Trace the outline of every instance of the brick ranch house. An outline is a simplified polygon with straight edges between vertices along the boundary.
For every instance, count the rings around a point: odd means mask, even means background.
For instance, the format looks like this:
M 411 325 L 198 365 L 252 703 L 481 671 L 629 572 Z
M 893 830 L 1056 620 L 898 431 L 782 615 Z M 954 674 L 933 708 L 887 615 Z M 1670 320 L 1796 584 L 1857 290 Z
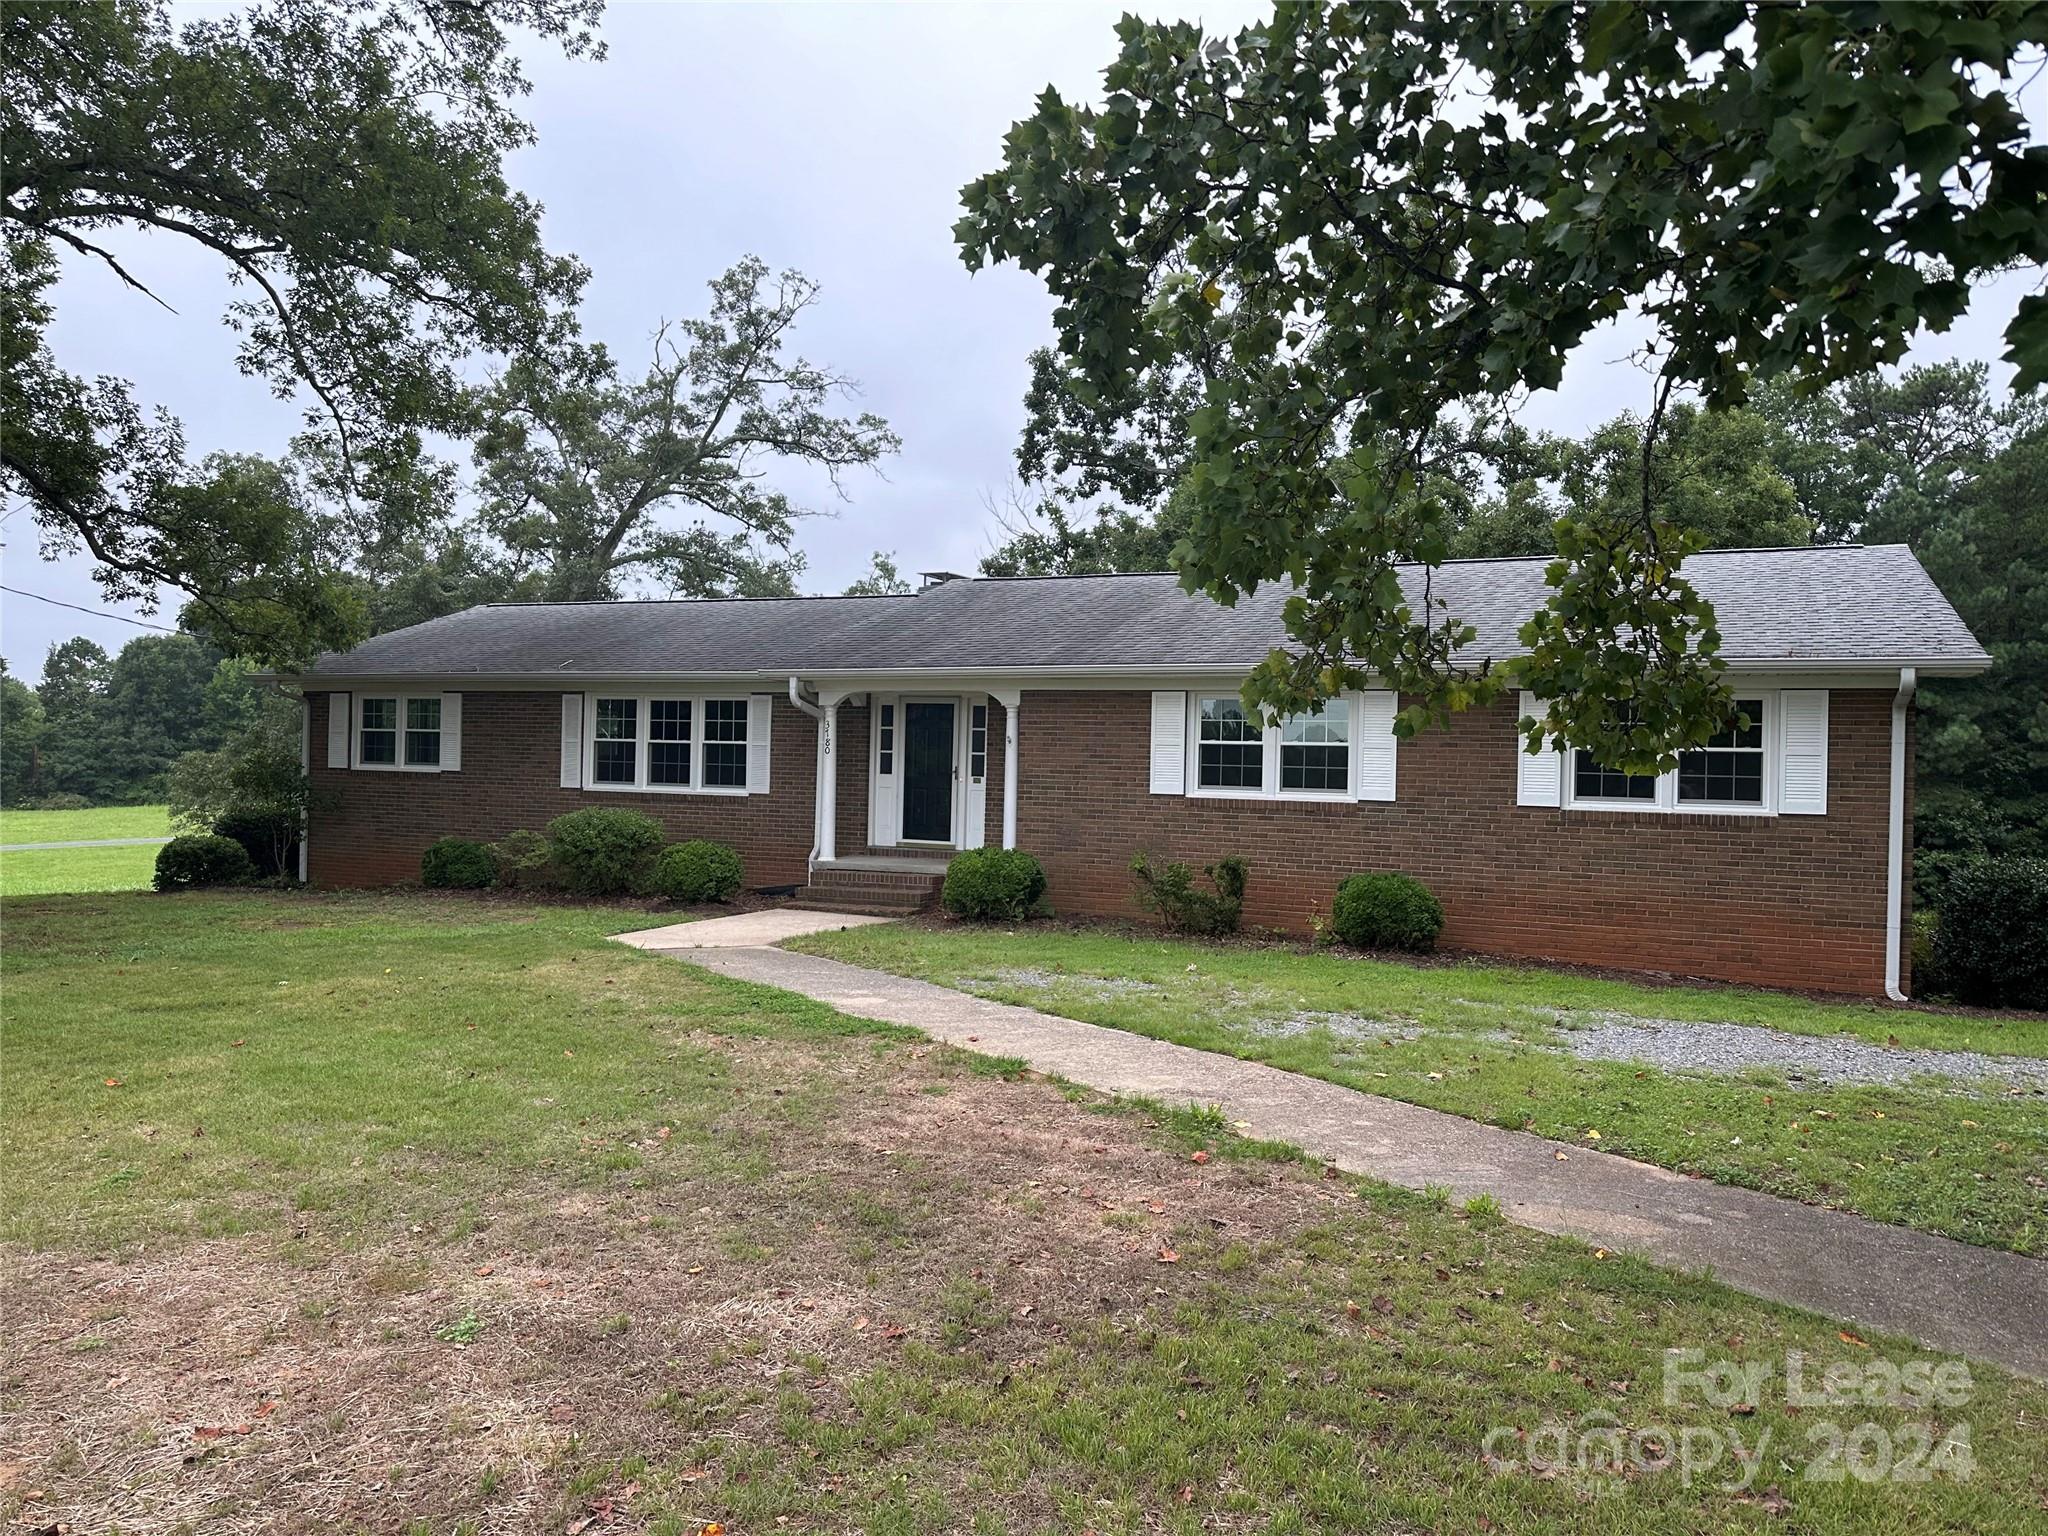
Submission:
M 422 850 L 446 834 L 491 841 L 586 805 L 627 805 L 649 812 L 673 839 L 712 837 L 740 850 L 752 888 L 797 888 L 814 905 L 928 898 L 950 852 L 987 844 L 1021 847 L 1041 858 L 1061 914 L 1134 915 L 1128 864 L 1136 851 L 1200 864 L 1233 853 L 1250 861 L 1246 922 L 1303 931 L 1349 873 L 1395 869 L 1422 879 L 1444 903 L 1444 944 L 1472 951 L 1864 994 L 1904 995 L 1915 679 L 1981 672 L 1991 661 L 1904 546 L 1713 552 L 1688 561 L 1688 574 L 1716 608 L 1734 689 L 1753 725 L 1719 738 L 1661 778 L 1625 778 L 1578 752 L 1524 753 L 1515 728 L 1527 694 L 1397 743 L 1392 693 L 1367 689 L 1282 725 L 1247 720 L 1235 695 L 1247 670 L 1283 639 L 1278 588 L 1226 609 L 1182 592 L 1171 575 L 943 580 L 909 596 L 483 606 L 375 638 L 287 680 L 303 691 L 309 764 L 321 801 L 300 857 L 314 886 L 365 886 L 417 880 Z M 1456 561 L 1438 570 L 1435 589 L 1478 633 L 1470 657 L 1514 658 L 1520 622 L 1542 602 L 1544 560 Z

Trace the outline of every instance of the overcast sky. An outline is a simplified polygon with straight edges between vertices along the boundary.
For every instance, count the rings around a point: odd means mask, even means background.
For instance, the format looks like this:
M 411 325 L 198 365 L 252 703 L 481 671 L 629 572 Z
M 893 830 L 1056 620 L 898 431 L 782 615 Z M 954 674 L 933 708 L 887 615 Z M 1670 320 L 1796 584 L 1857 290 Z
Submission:
M 861 381 L 860 406 L 885 416 L 905 442 L 880 475 L 852 475 L 842 504 L 804 475 L 786 483 L 835 515 L 802 525 L 809 591 L 839 591 L 878 549 L 894 552 L 903 568 L 971 571 L 993 540 L 985 503 L 1010 485 L 1029 350 L 1051 339 L 1050 303 L 1038 281 L 1009 267 L 969 275 L 950 238 L 961 185 L 1000 163 L 1002 134 L 1048 82 L 1072 99 L 1092 98 L 1115 47 L 1112 25 L 1122 5 L 613 5 L 604 23 L 610 58 L 595 64 L 537 50 L 529 60 L 539 144 L 511 161 L 512 182 L 544 203 L 549 247 L 577 254 L 592 270 L 583 325 L 634 364 L 658 322 L 702 312 L 705 282 L 746 252 L 819 279 L 824 295 L 796 333 L 801 353 Z M 121 374 L 184 420 L 193 456 L 217 449 L 280 452 L 299 413 L 234 371 L 232 339 L 219 320 L 230 291 L 216 266 L 189 247 L 156 239 L 134 242 L 132 264 L 179 312 L 171 316 L 98 268 L 72 263 L 57 290 L 56 355 L 74 372 Z M 1560 390 L 1532 400 L 1524 417 L 1534 427 L 1573 431 L 1642 405 L 1648 391 L 1625 332 L 1607 332 L 1580 349 Z M 113 650 L 143 629 L 0 593 L 0 656 L 33 681 L 50 643 L 84 632 Z M 25 512 L 5 523 L 5 584 L 97 609 L 106 607 L 81 558 L 42 562 Z M 1915 356 L 1998 358 L 2000 333 L 2029 277 L 1995 283 L 1949 336 L 1926 338 Z M 1127 7 L 1189 16 L 1230 31 L 1264 10 L 1247 4 L 1160 5 Z M 2034 123 L 2048 122 L 2048 83 L 2035 82 L 2026 105 Z

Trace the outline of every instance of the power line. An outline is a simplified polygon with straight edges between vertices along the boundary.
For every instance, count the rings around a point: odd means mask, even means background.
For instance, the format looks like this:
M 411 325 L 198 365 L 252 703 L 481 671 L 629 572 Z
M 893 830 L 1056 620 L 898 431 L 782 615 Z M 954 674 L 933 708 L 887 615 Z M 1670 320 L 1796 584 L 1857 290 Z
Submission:
M 137 626 L 174 634 L 182 632 L 174 627 L 157 624 L 108 611 L 90 608 L 62 600 L 0 584 L 0 590 L 97 617 L 109 619 Z

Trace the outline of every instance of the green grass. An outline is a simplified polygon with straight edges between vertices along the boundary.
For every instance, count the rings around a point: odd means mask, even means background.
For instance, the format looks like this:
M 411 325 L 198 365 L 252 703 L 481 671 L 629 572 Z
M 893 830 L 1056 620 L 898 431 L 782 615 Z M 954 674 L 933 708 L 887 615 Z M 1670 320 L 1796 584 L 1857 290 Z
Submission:
M 0 810 L 0 844 L 136 837 L 167 837 L 171 835 L 167 805 L 105 807 L 74 811 Z
M 1672 1073 L 1628 1063 L 1583 1061 L 1546 1049 L 1561 1010 L 1760 1025 L 1811 1035 L 1841 1033 L 1876 1042 L 2048 1056 L 2048 1021 L 1952 1017 L 1751 991 L 1650 987 L 1594 977 L 1478 964 L 1419 966 L 1273 948 L 1229 947 L 1089 931 L 897 925 L 814 936 L 790 946 L 1306 1074 L 1470 1118 L 1635 1157 L 1667 1167 L 1994 1247 L 2035 1254 L 2048 1247 L 2048 1113 L 2038 1100 L 1914 1087 L 1795 1088 L 1764 1072 L 1737 1078 Z M 1414 1038 L 1348 1038 L 1324 1028 L 1275 1032 L 1275 1022 L 1318 1013 L 1366 1016 Z M 1009 973 L 1051 973 L 1027 982 Z
M 32 850 L 0 853 L 0 899 L 11 900 L 45 895 L 146 889 L 151 883 L 159 847 L 155 845 Z
M 336 1338 L 354 1352 L 404 1347 L 376 1309 L 408 1302 L 441 1347 L 464 1349 L 461 1400 L 534 1423 L 577 1376 L 603 1375 L 599 1410 L 519 1472 L 551 1489 L 528 1523 L 573 1524 L 591 1497 L 629 1483 L 636 1529 L 843 1529 L 882 1533 L 1088 1529 L 1099 1532 L 1503 1530 L 1525 1536 L 1715 1530 L 1886 1536 L 2038 1530 L 2046 1388 L 1976 1367 L 1966 1402 L 1789 1411 L 1779 1373 L 1749 1413 L 1660 1391 L 1667 1349 L 1775 1367 L 1799 1349 L 1813 1372 L 1918 1353 L 1718 1286 L 1358 1181 L 1326 1181 L 1278 1146 L 1234 1139 L 1214 1111 L 1105 1103 L 951 1051 L 902 1048 L 908 1034 L 606 943 L 637 915 L 453 899 L 200 893 L 54 899 L 10 905 L 1 970 L 3 1236 L 62 1254 L 163 1252 L 202 1236 L 288 1253 L 301 1278 L 267 1310 L 324 1377 Z M 569 1336 L 473 1301 L 474 1224 L 517 1210 L 545 1233 L 557 1201 L 669 1179 L 681 1211 L 757 1213 L 773 1243 L 705 1295 L 678 1287 L 664 1312 L 593 1304 L 594 1326 Z M 1075 1118 L 935 1173 L 942 1147 L 893 1128 L 880 1163 L 830 1161 L 784 1180 L 772 1159 L 797 1138 L 872 1135 L 935 1075 L 1029 1121 L 1048 1101 Z M 504 1444 L 456 1425 L 442 1439 L 409 1378 L 381 1482 L 447 1457 L 467 1470 L 407 1499 L 406 1516 L 432 1532 L 498 1525 Z M 1710 1477 L 1505 1467 L 1547 1423 L 1593 1433 L 1617 1421 L 1665 1440 L 1688 1430 L 1765 1446 L 1745 1487 L 1730 1459 Z M 1889 1445 L 1968 1434 L 1973 1470 L 1910 1483 L 1807 1476 L 1831 1423 L 1871 1423 Z M 297 1418 L 299 1387 L 286 1389 L 278 1447 L 260 1429 L 228 1460 L 272 1454 L 263 1500 L 292 1514 L 291 1473 L 316 1449 L 346 1457 L 384 1416 Z M 1166 1203 L 1134 1259 L 1084 1189 L 1047 1175 L 1076 1141 Z M 867 1332 L 780 1337 L 722 1301 L 851 1287 Z M 564 1290 L 599 1287 L 633 1251 L 619 1243 L 545 1253 Z M 90 1355 L 43 1355 L 22 1370 L 70 1370 L 88 1407 L 112 1372 L 120 1338 Z M 91 1473 L 33 1449 L 20 1484 L 71 1498 Z M 387 1283 L 335 1303 L 323 1254 L 338 1251 Z M 223 1337 L 192 1377 L 245 1369 L 252 1340 Z M 0 1489 L 0 1519 L 59 1513 Z M 1220 1226 L 1184 1202 L 1237 1200 Z M 1158 945 L 1155 968 L 1206 962 Z M 899 1076 L 855 1074 L 856 1060 L 890 1063 Z
M 117 1245 L 148 1238 L 286 1229 L 310 1212 L 338 1232 L 387 1226 L 400 1211 L 447 1229 L 472 1218 L 477 1203 L 543 1170 L 572 1181 L 602 1181 L 641 1162 L 639 1147 L 666 1125 L 706 1157 L 746 1155 L 704 1118 L 733 1108 L 725 1064 L 680 1037 L 693 1026 L 741 1032 L 886 1032 L 791 995 L 709 978 L 601 941 L 634 915 L 559 908 L 509 910 L 477 902 L 189 893 L 10 904 L 4 955 L 6 1100 L 0 1159 L 9 1173 L 0 1237 L 33 1244 Z M 816 1112 L 813 1094 L 776 1096 L 761 1112 L 785 1117 Z

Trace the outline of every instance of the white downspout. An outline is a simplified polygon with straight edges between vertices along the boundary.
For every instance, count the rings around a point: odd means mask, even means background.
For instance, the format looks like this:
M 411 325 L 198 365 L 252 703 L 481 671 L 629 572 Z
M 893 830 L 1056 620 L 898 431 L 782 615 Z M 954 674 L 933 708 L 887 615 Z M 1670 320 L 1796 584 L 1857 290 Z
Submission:
M 836 767 L 832 764 L 828 736 L 831 729 L 824 709 L 803 699 L 799 677 L 792 675 L 788 678 L 788 696 L 792 705 L 819 722 L 814 789 L 814 832 L 813 843 L 807 855 L 807 883 L 814 872 L 819 859 L 827 814 L 836 814 L 836 808 L 828 808 L 827 802 L 836 786 Z
M 1908 1001 L 1900 985 L 1904 910 L 1904 874 L 1906 859 L 1906 749 L 1908 714 L 1916 688 L 1916 668 L 1902 667 L 1891 713 L 1891 754 L 1885 967 L 1885 990 L 1887 997 L 1896 1002 Z

